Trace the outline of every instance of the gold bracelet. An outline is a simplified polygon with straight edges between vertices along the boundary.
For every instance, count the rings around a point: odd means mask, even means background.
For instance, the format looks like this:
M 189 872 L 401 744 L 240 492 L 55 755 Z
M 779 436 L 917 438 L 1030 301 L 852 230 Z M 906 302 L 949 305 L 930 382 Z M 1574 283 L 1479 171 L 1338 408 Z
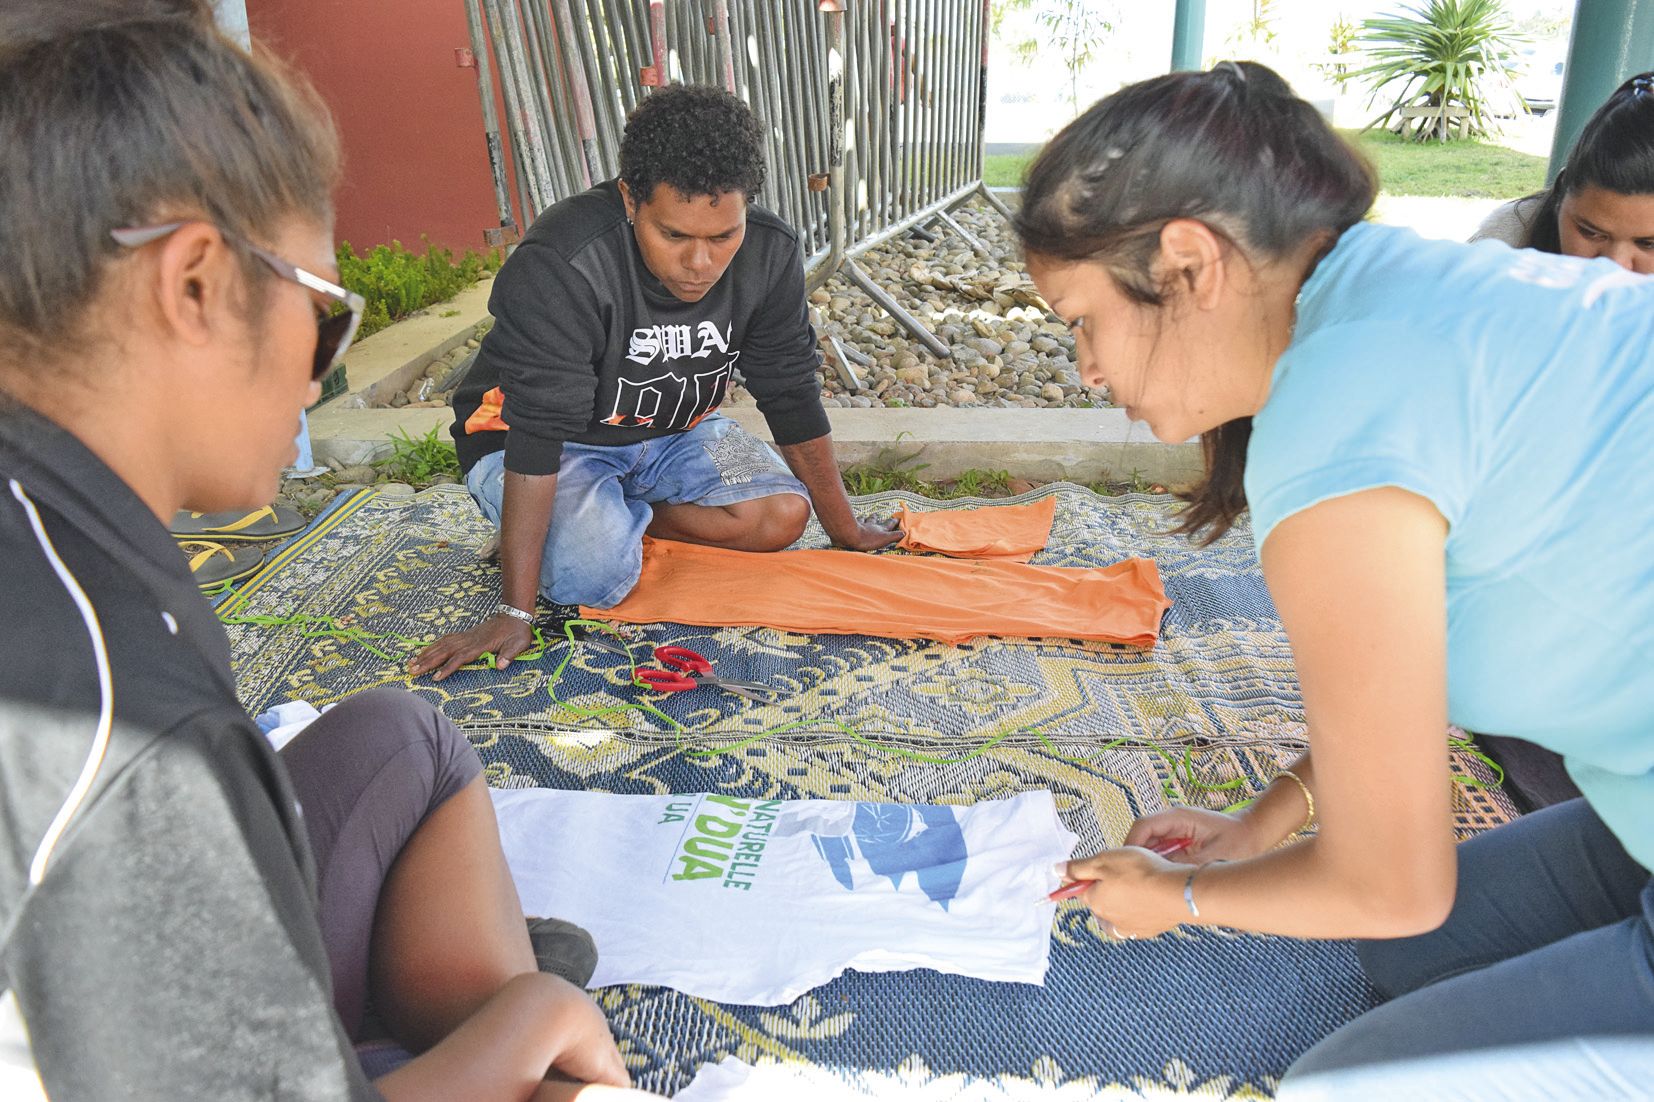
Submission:
M 1307 804 L 1307 814 L 1303 824 L 1293 833 L 1303 833 L 1314 823 L 1316 816 L 1316 809 L 1314 797 L 1308 785 L 1296 773 L 1289 769 L 1283 769 L 1278 772 L 1276 779 L 1283 777 L 1290 778 L 1301 789 Z

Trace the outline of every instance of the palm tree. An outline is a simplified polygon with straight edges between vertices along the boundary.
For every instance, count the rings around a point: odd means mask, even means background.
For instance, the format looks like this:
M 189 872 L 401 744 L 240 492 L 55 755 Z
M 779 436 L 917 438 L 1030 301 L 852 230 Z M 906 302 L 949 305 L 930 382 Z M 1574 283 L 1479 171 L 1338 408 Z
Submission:
M 1450 136 L 1449 115 L 1467 112 L 1471 133 L 1484 136 L 1494 128 L 1494 114 L 1522 110 L 1515 88 L 1512 61 L 1524 37 L 1516 32 L 1501 0 L 1430 0 L 1421 7 L 1404 7 L 1401 13 L 1365 20 L 1357 40 L 1373 63 L 1349 75 L 1370 81 L 1372 99 L 1395 92 L 1394 102 L 1368 126 L 1385 125 L 1407 108 L 1436 108 L 1437 126 L 1419 128 L 1420 141 L 1433 135 L 1444 141 Z

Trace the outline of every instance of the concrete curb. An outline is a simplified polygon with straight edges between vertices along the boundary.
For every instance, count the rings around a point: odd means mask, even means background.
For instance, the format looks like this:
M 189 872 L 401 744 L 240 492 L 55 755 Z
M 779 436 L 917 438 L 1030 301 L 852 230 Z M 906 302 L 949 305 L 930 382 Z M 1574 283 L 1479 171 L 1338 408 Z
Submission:
M 828 409 L 836 453 L 841 465 L 870 464 L 885 466 L 899 462 L 928 480 L 949 480 L 970 469 L 1007 470 L 1012 476 L 1041 481 L 1059 479 L 1082 482 L 1134 478 L 1174 486 L 1186 485 L 1200 477 L 1202 460 L 1197 443 L 1170 445 L 1155 440 L 1144 424 L 1130 422 L 1120 409 L 1003 410 L 938 408 L 934 409 Z M 313 446 L 318 460 L 336 468 L 370 462 L 388 456 L 393 433 L 419 437 L 436 428 L 444 436 L 453 420 L 452 410 L 435 408 L 353 409 L 332 404 L 311 415 Z M 728 407 L 722 411 L 760 439 L 771 439 L 767 424 L 754 407 Z
M 359 410 L 412 384 L 432 361 L 439 358 L 471 337 L 475 326 L 491 317 L 486 306 L 493 283 L 489 278 L 456 295 L 452 300 L 432 306 L 424 313 L 398 322 L 355 344 L 345 357 L 350 393 L 318 409 L 312 416 L 312 433 L 315 438 L 314 423 L 335 409 L 348 408 Z

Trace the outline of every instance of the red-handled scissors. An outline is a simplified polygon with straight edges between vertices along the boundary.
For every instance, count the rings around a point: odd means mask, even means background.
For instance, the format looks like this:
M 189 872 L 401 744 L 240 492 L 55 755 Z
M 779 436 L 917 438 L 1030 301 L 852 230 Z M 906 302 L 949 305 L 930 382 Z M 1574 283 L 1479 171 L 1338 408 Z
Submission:
M 704 687 L 714 687 L 762 703 L 774 703 L 777 694 L 764 686 L 748 682 L 724 680 L 712 675 L 712 663 L 700 654 L 686 648 L 674 646 L 654 648 L 653 655 L 663 668 L 640 668 L 635 671 L 635 682 L 662 692 L 678 692 Z

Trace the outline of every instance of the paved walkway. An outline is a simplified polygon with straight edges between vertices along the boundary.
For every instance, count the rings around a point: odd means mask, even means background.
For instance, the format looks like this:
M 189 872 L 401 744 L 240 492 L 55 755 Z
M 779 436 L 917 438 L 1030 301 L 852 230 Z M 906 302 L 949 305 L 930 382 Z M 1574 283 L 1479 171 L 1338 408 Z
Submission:
M 1450 197 L 1393 196 L 1381 194 L 1376 207 L 1377 220 L 1383 223 L 1410 227 L 1422 237 L 1463 241 L 1475 230 L 1490 212 L 1502 204 L 1505 200 Z

